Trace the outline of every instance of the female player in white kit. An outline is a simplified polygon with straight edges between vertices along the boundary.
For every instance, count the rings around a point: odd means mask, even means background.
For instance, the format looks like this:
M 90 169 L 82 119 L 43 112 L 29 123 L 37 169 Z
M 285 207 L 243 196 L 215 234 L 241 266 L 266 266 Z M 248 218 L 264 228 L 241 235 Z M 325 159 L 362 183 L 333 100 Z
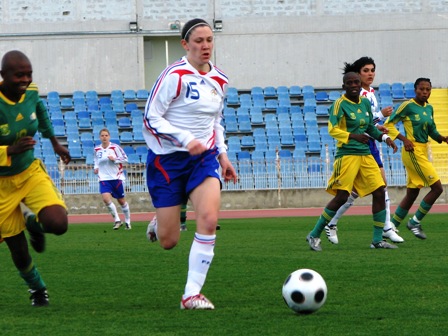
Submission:
M 179 220 L 181 206 L 189 199 L 193 206 L 196 216 L 196 231 L 190 251 L 187 281 L 180 305 L 180 309 L 214 309 L 214 305 L 201 292 L 209 268 L 213 258 L 220 202 L 221 184 L 219 172 L 220 166 L 224 182 L 237 181 L 237 175 L 227 156 L 224 138 L 224 130 L 221 124 L 223 106 L 228 79 L 224 73 L 213 65 L 210 59 L 213 54 L 213 32 L 208 23 L 201 19 L 192 19 L 184 25 L 181 35 L 181 43 L 186 52 L 185 56 L 165 69 L 154 84 L 145 107 L 143 133 L 149 149 L 147 160 L 147 184 L 156 212 L 157 220 L 148 225 L 147 236 L 150 241 L 158 240 L 164 249 L 173 249 L 180 239 Z

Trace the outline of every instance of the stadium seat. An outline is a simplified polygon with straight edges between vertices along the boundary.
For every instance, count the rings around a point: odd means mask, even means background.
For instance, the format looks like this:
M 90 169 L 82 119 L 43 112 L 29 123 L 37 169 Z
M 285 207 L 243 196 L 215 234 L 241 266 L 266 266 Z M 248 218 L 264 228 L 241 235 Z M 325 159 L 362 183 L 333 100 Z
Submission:
M 85 92 L 85 96 L 86 100 L 89 100 L 90 99 L 98 101 L 98 95 L 97 91 L 93 90 L 90 90 Z
M 275 97 L 277 96 L 277 92 L 274 86 L 268 86 L 263 89 L 264 96 L 267 98 Z
M 133 153 L 126 156 L 128 156 L 128 164 L 140 164 L 142 162 L 140 158 L 140 155 L 136 154 L 137 153 Z
M 138 90 L 137 90 L 136 94 L 136 98 L 142 100 L 142 99 L 144 100 L 148 99 L 149 95 L 149 91 L 145 89 L 140 89 Z
M 54 125 L 54 133 L 56 137 L 64 137 L 66 135 L 65 126 L 63 125 Z
M 82 118 L 78 120 L 78 127 L 81 129 L 88 129 L 92 128 L 92 124 L 90 119 L 88 118 Z
M 294 86 L 290 86 L 289 91 L 290 96 L 296 97 L 302 94 L 302 92 L 301 87 L 297 85 L 292 85 Z
M 302 94 L 309 93 L 309 92 L 314 93 L 315 91 L 314 86 L 310 85 L 306 85 L 302 87 Z
M 316 115 L 319 116 L 328 116 L 328 106 L 326 105 L 318 105 L 316 108 Z
M 122 117 L 118 119 L 118 127 L 121 128 L 132 128 L 131 119 L 128 117 Z
M 325 91 L 317 91 L 315 97 L 316 101 L 327 101 L 329 100 L 329 96 L 327 92 Z
M 123 150 L 126 154 L 128 157 L 131 154 L 135 154 L 135 152 L 134 148 L 130 145 L 124 145 L 122 148 Z
M 60 101 L 61 108 L 64 109 L 69 109 L 73 108 L 73 102 L 72 98 L 71 98 L 65 97 L 67 98 L 62 98 Z
M 133 90 L 128 89 L 123 92 L 123 98 L 126 100 L 135 100 L 136 98 L 136 92 Z
M 246 135 L 241 138 L 241 147 L 255 147 L 254 140 L 253 136 L 250 135 Z
M 140 155 L 141 159 L 142 157 L 142 163 L 144 158 L 144 161 L 146 161 L 148 150 L 147 146 L 143 145 L 139 146 L 136 146 L 135 151 L 136 154 Z
M 124 131 L 119 134 L 119 136 L 121 143 L 129 142 L 133 142 L 134 141 L 132 133 L 128 131 Z
M 138 105 L 135 103 L 128 103 L 126 104 L 125 105 L 125 111 L 129 113 L 130 113 L 134 110 L 138 110 Z
M 59 100 L 60 98 L 59 92 L 55 91 L 51 91 L 47 93 L 47 99 L 55 99 Z
M 341 93 L 338 91 L 334 90 L 329 92 L 329 99 L 330 101 L 334 101 L 340 98 L 341 97 Z

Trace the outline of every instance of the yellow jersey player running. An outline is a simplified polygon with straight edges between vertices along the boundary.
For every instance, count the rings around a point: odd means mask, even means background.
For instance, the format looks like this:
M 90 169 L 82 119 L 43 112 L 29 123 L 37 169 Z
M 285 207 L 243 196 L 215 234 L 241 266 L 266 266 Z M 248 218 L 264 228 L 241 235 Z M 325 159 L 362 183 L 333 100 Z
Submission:
M 385 126 L 389 129 L 390 135 L 393 139 L 397 138 L 403 142 L 402 153 L 402 160 L 406 170 L 407 176 L 406 194 L 397 208 L 391 220 L 397 228 L 408 213 L 419 194 L 421 188 L 430 186 L 430 190 L 425 196 L 421 202 L 417 211 L 413 217 L 407 222 L 407 227 L 417 238 L 426 239 L 426 235 L 423 231 L 420 223 L 435 202 L 442 193 L 443 189 L 440 179 L 432 164 L 428 158 L 428 139 L 430 137 L 439 143 L 444 142 L 448 143 L 447 137 L 440 134 L 437 129 L 433 117 L 433 108 L 428 102 L 431 92 L 431 81 L 427 78 L 418 78 L 414 85 L 416 95 L 415 98 L 402 103 L 386 121 Z M 405 131 L 405 135 L 403 135 L 396 129 L 395 124 L 401 121 L 403 123 Z
M 30 235 L 30 242 L 36 252 L 43 252 L 45 248 L 45 238 L 44 233 L 63 234 L 68 230 L 68 220 L 66 206 L 61 195 L 53 183 L 42 162 L 34 157 L 34 149 L 36 142 L 33 137 L 38 130 L 44 138 L 49 138 L 55 151 L 66 164 L 71 160 L 68 150 L 59 144 L 56 138 L 45 107 L 39 96 L 36 85 L 32 83 L 32 66 L 27 56 L 19 51 L 10 51 L 5 54 L 2 60 L 0 73 L 3 79 L 0 85 L 0 239 L 5 241 L 10 251 L 15 266 L 29 288 L 31 302 L 33 306 L 46 306 L 49 302 L 46 286 L 32 261 L 24 231 L 26 226 Z M 21 201 L 33 212 L 23 214 L 21 208 Z

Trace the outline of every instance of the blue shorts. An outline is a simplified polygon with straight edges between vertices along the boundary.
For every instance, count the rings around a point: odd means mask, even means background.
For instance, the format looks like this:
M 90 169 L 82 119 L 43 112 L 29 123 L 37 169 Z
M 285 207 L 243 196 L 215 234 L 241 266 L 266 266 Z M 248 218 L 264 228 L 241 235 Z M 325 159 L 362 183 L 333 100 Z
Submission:
M 119 179 L 118 180 L 114 180 L 100 181 L 99 184 L 100 194 L 106 193 L 110 193 L 111 194 L 113 198 L 118 199 L 124 198 L 125 196 L 123 181 Z
M 369 147 L 372 155 L 377 163 L 379 168 L 383 168 L 383 163 L 380 156 L 380 153 L 376 145 L 376 144 L 375 140 L 371 139 L 369 139 Z
M 208 150 L 200 155 L 192 156 L 187 152 L 179 152 L 163 155 L 157 155 L 150 150 L 148 151 L 146 167 L 147 171 L 146 173 L 148 190 L 155 208 L 167 207 L 185 204 L 188 200 L 189 194 L 208 177 L 214 177 L 220 180 L 219 169 L 219 163 L 217 159 L 218 153 L 217 149 Z

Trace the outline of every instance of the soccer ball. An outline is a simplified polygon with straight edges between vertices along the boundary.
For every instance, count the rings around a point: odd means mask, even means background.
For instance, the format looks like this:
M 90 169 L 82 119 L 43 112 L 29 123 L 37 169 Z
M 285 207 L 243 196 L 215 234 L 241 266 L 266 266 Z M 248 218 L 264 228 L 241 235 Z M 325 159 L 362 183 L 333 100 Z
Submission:
M 305 314 L 309 314 L 316 311 L 325 303 L 327 296 L 327 287 L 325 281 L 320 274 L 313 270 L 309 269 L 300 269 L 291 273 L 286 279 L 283 285 L 282 292 L 283 297 L 286 304 L 289 308 L 298 313 Z

